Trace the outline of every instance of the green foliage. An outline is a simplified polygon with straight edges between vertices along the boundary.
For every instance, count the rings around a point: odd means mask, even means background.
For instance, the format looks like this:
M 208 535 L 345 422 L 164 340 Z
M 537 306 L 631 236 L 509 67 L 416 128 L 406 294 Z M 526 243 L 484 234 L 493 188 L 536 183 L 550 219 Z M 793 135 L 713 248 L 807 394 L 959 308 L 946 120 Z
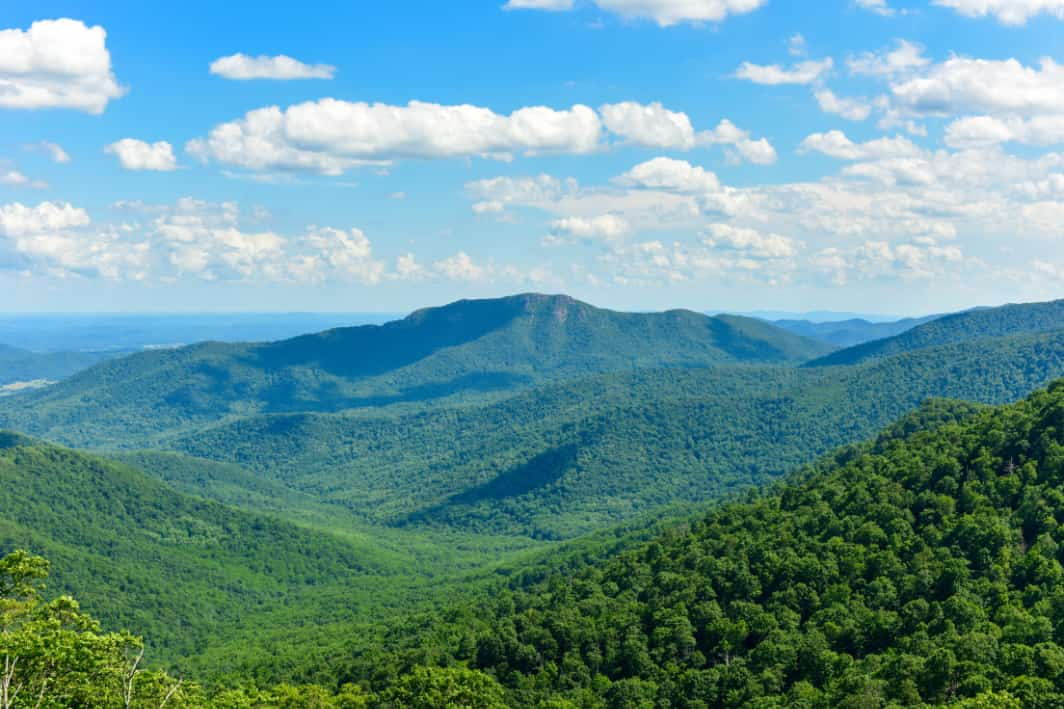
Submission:
M 92 352 L 57 352 L 39 353 L 0 344 L 0 385 L 41 380 L 56 381 L 64 379 L 99 362 L 114 356 L 114 353 Z
M 387 684 L 419 664 L 465 664 L 498 677 L 513 707 L 560 699 L 591 706 L 759 706 L 868 707 L 941 705 L 1050 707 L 1064 705 L 1064 385 L 1063 380 L 1017 404 L 978 412 L 933 404 L 923 416 L 934 428 L 903 437 L 896 431 L 795 481 L 718 510 L 699 522 L 579 574 L 555 574 L 529 588 L 501 594 L 488 603 L 440 617 L 429 630 L 396 629 L 389 651 L 360 657 L 349 670 L 349 677 Z
M 860 318 L 841 321 L 821 322 L 814 322 L 806 320 L 774 320 L 773 324 L 794 334 L 824 342 L 837 347 L 852 347 L 863 343 L 895 336 L 935 319 L 941 316 L 929 316 L 920 318 L 908 318 L 890 322 L 871 322 Z
M 812 362 L 808 366 L 851 365 L 874 359 L 946 344 L 956 344 L 979 339 L 1046 332 L 1064 329 L 1064 299 L 1051 302 L 1011 305 L 995 308 L 977 309 L 940 317 L 894 336 L 861 344 L 829 354 Z
M 173 350 L 145 352 L 102 364 L 53 387 L 0 403 L 0 425 L 69 444 L 120 447 L 151 448 L 159 435 L 253 412 L 330 411 L 508 392 L 538 383 L 594 373 L 653 367 L 698 367 L 740 362 L 800 362 L 830 350 L 828 346 L 796 336 L 759 320 L 729 316 L 710 318 L 687 310 L 645 315 L 602 310 L 563 296 L 524 295 L 493 300 L 463 301 L 444 307 L 418 311 L 405 319 L 383 325 L 337 329 L 264 345 L 208 343 Z

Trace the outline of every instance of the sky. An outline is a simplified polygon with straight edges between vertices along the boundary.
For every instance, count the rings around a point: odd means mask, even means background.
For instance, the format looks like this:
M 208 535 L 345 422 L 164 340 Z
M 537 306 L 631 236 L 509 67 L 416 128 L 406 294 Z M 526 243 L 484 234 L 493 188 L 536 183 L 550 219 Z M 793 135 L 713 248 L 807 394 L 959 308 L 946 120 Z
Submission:
M 530 291 L 566 293 L 599 305 L 624 309 L 834 310 L 912 314 L 1062 297 L 1064 282 L 1064 0 L 506 0 L 287 3 L 41 0 L 0 5 L 0 290 L 2 311 L 400 311 L 457 300 Z

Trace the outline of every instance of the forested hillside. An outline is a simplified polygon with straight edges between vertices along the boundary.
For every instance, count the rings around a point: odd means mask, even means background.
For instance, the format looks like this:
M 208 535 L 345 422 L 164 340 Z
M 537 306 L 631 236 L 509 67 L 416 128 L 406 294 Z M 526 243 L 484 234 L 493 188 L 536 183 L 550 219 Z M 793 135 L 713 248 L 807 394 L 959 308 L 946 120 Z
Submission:
M 818 321 L 787 319 L 770 321 L 775 325 L 797 335 L 821 341 L 836 347 L 850 347 L 864 343 L 894 336 L 936 319 L 941 316 L 929 316 L 918 318 L 907 318 L 889 322 L 873 322 L 860 318 L 837 321 Z
M 102 364 L 45 391 L 26 394 L 11 402 L 0 402 L 0 425 L 66 443 L 101 446 L 136 439 L 143 448 L 157 437 L 189 426 L 252 413 L 296 411 L 332 411 L 402 402 L 425 402 L 455 396 L 511 391 L 537 383 L 588 374 L 652 367 L 701 367 L 740 362 L 801 362 L 829 351 L 830 346 L 794 335 L 759 320 L 729 316 L 710 318 L 687 310 L 648 314 L 622 313 L 599 309 L 564 296 L 524 295 L 492 300 L 466 301 L 420 311 L 393 323 L 332 330 L 280 342 L 252 345 L 207 343 L 174 350 L 146 352 Z
M 1064 530 L 1064 381 L 1020 403 L 983 412 L 932 407 L 868 447 L 843 452 L 794 481 L 709 514 L 704 520 L 673 532 L 608 564 L 571 577 L 557 575 L 531 588 L 501 595 L 494 602 L 439 618 L 427 633 L 404 627 L 394 637 L 402 652 L 367 655 L 354 664 L 346 677 L 385 687 L 420 663 L 467 666 L 490 674 L 505 685 L 510 706 L 536 706 L 549 699 L 557 706 L 761 706 L 858 707 L 950 705 L 977 707 L 1053 707 L 1064 702 L 1064 568 L 1061 564 Z
M 896 336 L 866 343 L 831 353 L 812 362 L 809 366 L 851 365 L 880 357 L 951 343 L 959 343 L 991 337 L 1036 333 L 1064 329 L 1064 299 L 1042 303 L 1031 303 L 970 310 L 937 318 Z
M 846 369 L 742 368 L 652 371 L 595 377 L 546 387 L 492 405 L 415 411 L 384 416 L 364 414 L 304 414 L 251 417 L 175 440 L 171 446 L 188 454 L 238 464 L 267 480 L 344 508 L 371 522 L 408 527 L 425 525 L 554 539 L 572 537 L 672 503 L 709 501 L 731 491 L 772 480 L 839 445 L 866 438 L 929 397 L 950 397 L 990 403 L 1010 402 L 1064 374 L 1064 333 L 986 340 L 920 351 Z

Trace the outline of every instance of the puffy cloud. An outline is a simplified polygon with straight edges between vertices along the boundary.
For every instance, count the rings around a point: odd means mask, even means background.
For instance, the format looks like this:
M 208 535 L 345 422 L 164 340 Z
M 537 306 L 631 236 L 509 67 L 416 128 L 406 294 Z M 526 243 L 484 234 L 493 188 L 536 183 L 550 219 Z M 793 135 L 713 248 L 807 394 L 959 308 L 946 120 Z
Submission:
M 827 88 L 816 91 L 814 95 L 821 109 L 825 112 L 839 115 L 846 120 L 857 121 L 862 121 L 867 119 L 871 113 L 872 107 L 870 103 L 863 99 L 844 98 L 837 95 Z
M 240 53 L 215 59 L 210 65 L 209 70 L 212 75 L 234 80 L 253 80 L 260 79 L 283 80 L 310 79 L 333 79 L 336 69 L 333 65 L 321 64 L 309 65 L 285 55 L 253 57 Z
M 820 61 L 811 60 L 798 63 L 789 68 L 785 68 L 779 65 L 759 65 L 748 62 L 743 62 L 735 73 L 735 77 L 764 85 L 781 85 L 786 84 L 805 85 L 814 83 L 833 68 L 833 61 L 830 57 Z
M 999 118 L 988 116 L 967 117 L 953 122 L 947 126 L 945 140 L 949 146 L 959 148 L 974 148 L 1010 142 L 1044 146 L 1064 142 L 1064 114 L 1047 116 L 1037 116 L 1027 119 L 1017 117 Z
M 1028 67 L 1013 59 L 1002 61 L 953 57 L 919 76 L 908 78 L 891 86 L 894 99 L 907 109 L 919 114 L 944 115 L 963 113 L 984 113 L 990 115 L 1060 113 L 1064 112 L 1064 67 L 1047 58 L 1042 60 L 1039 68 Z
M 657 102 L 645 105 L 634 102 L 603 105 L 599 110 L 606 128 L 629 142 L 645 147 L 687 150 L 693 148 L 697 142 L 695 131 L 689 118 L 685 113 L 670 111 Z
M 36 180 L 32 180 L 14 167 L 6 169 L 0 166 L 0 186 L 30 187 L 41 189 L 47 187 L 47 183 Z
M 473 282 L 479 281 L 486 278 L 487 272 L 485 268 L 476 264 L 466 252 L 459 252 L 452 256 L 435 262 L 432 266 L 436 272 L 451 280 Z
M 35 233 L 66 230 L 71 228 L 85 226 L 91 222 L 87 212 L 68 203 L 43 202 L 34 207 L 27 206 L 17 202 L 0 206 L 0 234 L 17 237 Z
M 659 189 L 690 193 L 706 193 L 719 191 L 721 187 L 719 180 L 715 174 L 699 166 L 695 166 L 685 161 L 664 157 L 658 157 L 637 165 L 615 179 L 616 184 L 654 189 Z
M 952 9 L 967 17 L 983 17 L 992 16 L 1005 25 L 1022 25 L 1036 15 L 1045 14 L 1064 20 L 1064 0 L 933 0 L 933 4 Z
M 892 16 L 897 12 L 887 4 L 886 0 L 856 0 L 857 6 L 883 16 Z
M 485 108 L 468 105 L 449 106 L 415 101 L 403 106 L 347 102 L 328 98 L 283 109 L 272 107 L 254 110 L 241 119 L 216 126 L 206 139 L 190 141 L 186 149 L 198 157 L 254 169 L 310 170 L 335 175 L 357 165 L 379 164 L 401 158 L 444 158 L 476 156 L 507 160 L 517 153 L 591 153 L 599 148 L 603 130 L 597 113 L 579 104 L 567 110 L 534 107 L 522 108 L 505 117 Z
M 176 169 L 177 165 L 171 144 L 165 141 L 151 143 L 131 138 L 125 138 L 105 147 L 105 152 L 117 156 L 123 168 L 127 170 L 138 171 L 172 171 Z
M 0 108 L 26 109 L 69 108 L 96 114 L 103 112 L 110 100 L 121 97 L 126 91 L 118 84 L 112 71 L 110 54 L 106 46 L 106 31 L 100 26 L 89 27 L 80 21 L 69 19 L 35 21 L 28 30 L 14 29 L 0 30 Z
M 907 74 L 925 67 L 930 64 L 930 60 L 923 55 L 923 46 L 904 40 L 898 40 L 894 49 L 889 51 L 866 52 L 848 59 L 847 63 L 850 73 L 857 76 L 884 77 L 892 77 Z
M 904 137 L 882 138 L 862 143 L 854 143 L 841 131 L 833 130 L 828 132 L 811 134 L 804 139 L 799 147 L 799 152 L 818 152 L 838 159 L 855 161 L 862 160 L 914 157 L 922 155 L 924 151 Z
M 956 245 L 943 247 L 932 244 L 909 243 L 891 244 L 885 241 L 869 241 L 853 249 L 826 248 L 814 254 L 810 261 L 812 267 L 839 286 L 855 280 L 886 279 L 899 279 L 907 281 L 940 279 L 949 274 L 950 270 L 966 260 L 962 252 Z
M 750 228 L 737 227 L 729 224 L 712 224 L 702 242 L 710 247 L 741 252 L 749 258 L 764 259 L 779 259 L 792 258 L 798 254 L 798 245 L 793 239 L 774 233 L 765 234 Z
M 349 279 L 368 284 L 375 284 L 381 281 L 385 273 L 384 264 L 373 259 L 372 246 L 365 234 L 357 228 L 346 230 L 324 227 L 312 227 L 302 239 L 303 245 L 310 253 L 317 267 L 308 277 L 320 280 L 329 277 Z M 409 276 L 409 264 L 404 275 Z
M 631 230 L 631 225 L 622 217 L 611 214 L 606 214 L 593 217 L 570 217 L 554 220 L 551 225 L 554 232 L 581 239 L 600 239 L 606 242 L 614 242 L 622 240 Z

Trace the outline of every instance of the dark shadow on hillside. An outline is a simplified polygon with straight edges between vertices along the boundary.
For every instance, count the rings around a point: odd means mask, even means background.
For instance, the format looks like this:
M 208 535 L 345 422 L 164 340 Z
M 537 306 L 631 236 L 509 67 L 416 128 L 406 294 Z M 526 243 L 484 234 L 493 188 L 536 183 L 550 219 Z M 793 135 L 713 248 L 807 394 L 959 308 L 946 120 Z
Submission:
M 484 501 L 499 501 L 520 496 L 538 489 L 546 488 L 558 480 L 575 466 L 579 448 L 574 444 L 569 444 L 539 454 L 523 464 L 506 471 L 487 482 L 450 497 L 446 501 L 408 517 L 401 524 L 424 522 L 445 514 L 451 507 L 474 504 Z

